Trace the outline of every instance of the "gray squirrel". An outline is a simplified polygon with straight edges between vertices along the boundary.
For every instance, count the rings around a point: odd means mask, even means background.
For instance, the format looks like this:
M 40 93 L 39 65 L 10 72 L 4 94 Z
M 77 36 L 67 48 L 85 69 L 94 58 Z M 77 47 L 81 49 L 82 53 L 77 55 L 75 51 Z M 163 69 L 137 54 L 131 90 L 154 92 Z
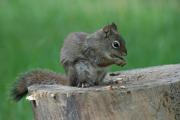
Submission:
M 127 63 L 123 57 L 127 55 L 127 50 L 125 44 L 125 42 L 119 33 L 116 24 L 112 23 L 112 24 L 108 25 L 97 31 L 91 34 L 86 33 L 82 32 L 78 32 L 70 33 L 64 41 L 64 44 L 61 50 L 60 60 L 65 70 L 66 75 L 62 75 L 49 70 L 40 69 L 29 71 L 20 75 L 17 79 L 16 83 L 13 85 L 13 89 L 11 91 L 11 97 L 16 101 L 18 101 L 28 93 L 28 87 L 34 84 L 42 84 L 46 85 L 59 84 L 73 86 L 82 87 L 86 87 L 103 84 L 103 80 L 106 74 L 105 67 L 115 64 L 121 66 L 123 66 Z

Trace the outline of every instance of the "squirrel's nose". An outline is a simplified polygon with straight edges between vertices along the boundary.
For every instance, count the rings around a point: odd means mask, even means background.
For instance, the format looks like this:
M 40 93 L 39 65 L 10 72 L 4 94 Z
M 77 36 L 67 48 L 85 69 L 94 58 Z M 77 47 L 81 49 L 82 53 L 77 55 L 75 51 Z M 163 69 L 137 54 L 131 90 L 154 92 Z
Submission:
M 121 53 L 122 56 L 127 56 L 127 51 L 124 51 L 122 52 Z

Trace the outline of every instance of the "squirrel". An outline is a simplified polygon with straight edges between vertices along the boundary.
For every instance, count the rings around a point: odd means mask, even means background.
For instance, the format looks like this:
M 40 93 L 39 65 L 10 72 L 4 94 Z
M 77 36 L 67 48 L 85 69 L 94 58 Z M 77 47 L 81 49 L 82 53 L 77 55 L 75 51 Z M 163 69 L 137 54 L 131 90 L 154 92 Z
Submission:
M 11 91 L 11 96 L 13 100 L 18 101 L 25 96 L 28 92 L 28 87 L 35 84 L 43 84 L 47 85 L 58 84 L 73 86 L 82 87 L 86 87 L 103 84 L 103 80 L 106 74 L 105 68 L 110 65 L 115 64 L 119 66 L 123 66 L 127 63 L 123 57 L 127 55 L 127 51 L 124 40 L 118 31 L 117 25 L 115 23 L 111 23 L 113 24 L 107 25 L 95 32 L 91 34 L 86 33 L 82 32 L 76 32 L 70 33 L 64 41 L 63 46 L 61 50 L 60 61 L 64 68 L 67 75 L 61 75 L 52 71 L 40 69 L 34 70 L 24 73 L 18 77 L 16 82 L 13 86 L 13 88 Z

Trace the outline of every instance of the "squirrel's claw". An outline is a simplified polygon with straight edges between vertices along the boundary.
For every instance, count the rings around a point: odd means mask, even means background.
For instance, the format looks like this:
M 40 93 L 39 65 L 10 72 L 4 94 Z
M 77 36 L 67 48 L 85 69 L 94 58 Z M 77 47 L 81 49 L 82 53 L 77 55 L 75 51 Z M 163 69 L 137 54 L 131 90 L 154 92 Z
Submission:
M 77 86 L 78 87 L 84 88 L 88 87 L 92 86 L 86 82 L 81 83 L 83 82 L 79 82 Z
M 119 60 L 115 62 L 115 64 L 122 67 L 128 63 L 124 60 Z

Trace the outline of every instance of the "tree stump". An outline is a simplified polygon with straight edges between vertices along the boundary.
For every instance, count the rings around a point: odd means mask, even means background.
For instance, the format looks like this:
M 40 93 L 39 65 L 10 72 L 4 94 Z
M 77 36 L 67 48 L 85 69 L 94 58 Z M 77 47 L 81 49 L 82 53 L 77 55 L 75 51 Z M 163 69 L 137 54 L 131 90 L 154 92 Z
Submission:
M 175 65 L 168 65 L 152 67 L 147 68 L 124 71 L 113 73 L 107 74 L 105 81 L 108 82 L 114 80 L 116 84 L 103 86 L 97 86 L 86 88 L 79 88 L 60 85 L 36 85 L 29 87 L 29 95 L 27 98 L 31 101 L 34 114 L 36 120 L 180 120 L 180 63 Z

